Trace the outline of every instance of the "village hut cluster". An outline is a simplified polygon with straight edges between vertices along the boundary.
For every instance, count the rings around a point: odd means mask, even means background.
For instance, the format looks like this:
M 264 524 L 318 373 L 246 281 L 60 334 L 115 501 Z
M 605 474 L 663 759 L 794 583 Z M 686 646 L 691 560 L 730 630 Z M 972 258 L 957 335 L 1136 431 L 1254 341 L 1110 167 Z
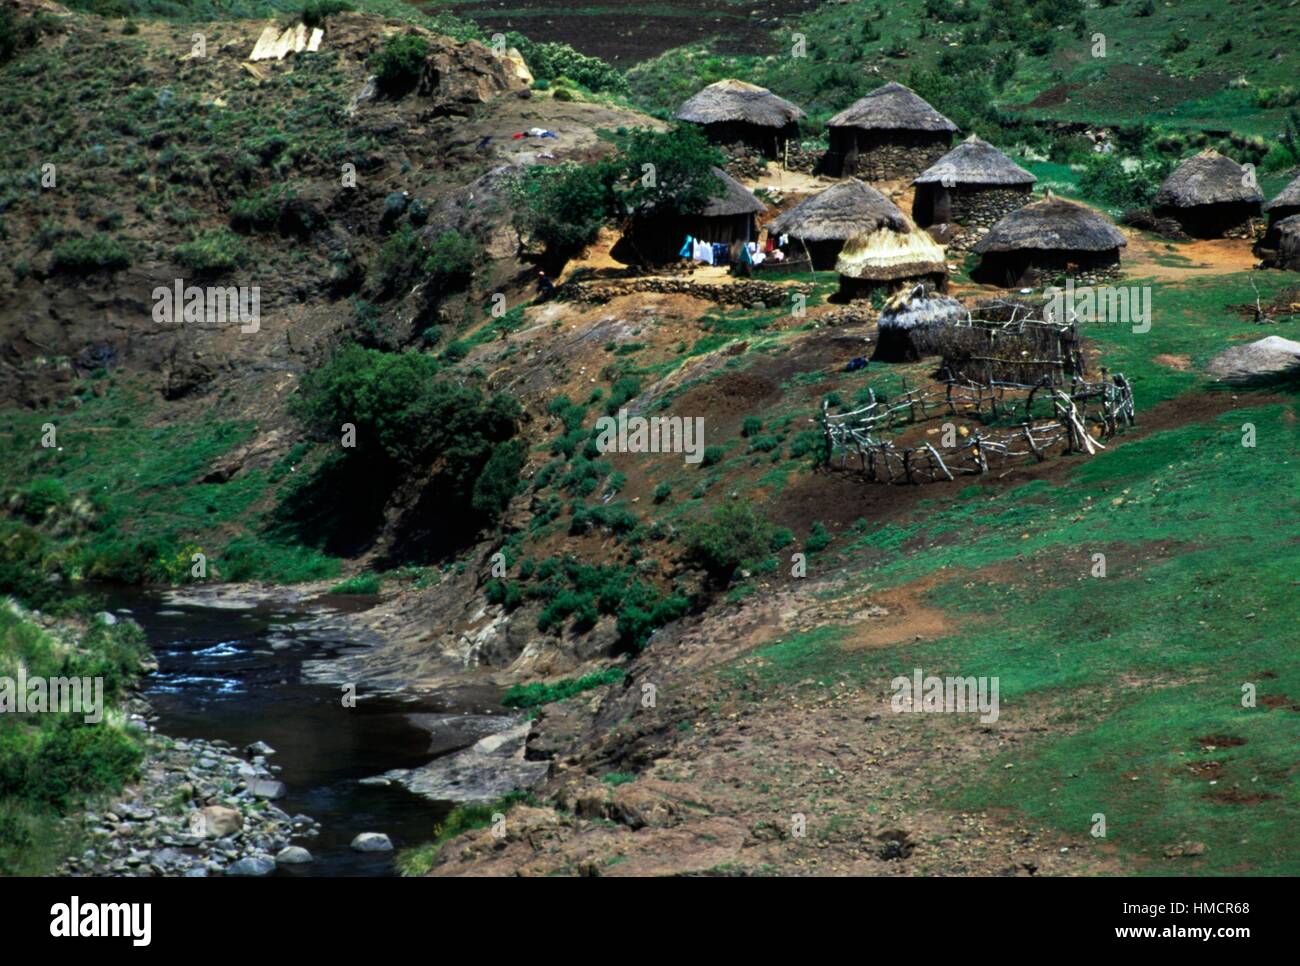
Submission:
M 837 271 L 842 299 L 945 292 L 950 255 L 970 251 L 979 256 L 973 279 L 1005 287 L 1041 284 L 1065 275 L 1086 284 L 1117 275 L 1126 238 L 1105 215 L 1089 207 L 1050 195 L 1034 198 L 1035 176 L 988 142 L 972 134 L 953 147 L 957 126 L 908 87 L 891 81 L 857 101 L 828 120 L 828 146 L 816 171 L 838 181 L 764 223 L 767 207 L 740 183 L 720 174 L 718 195 L 699 215 L 655 227 L 673 234 L 656 245 L 642 241 L 641 248 L 667 259 L 683 253 L 707 262 L 709 253 L 700 244 L 749 248 L 743 262 Z M 1270 228 L 1255 248 L 1265 266 L 1300 269 L 1300 178 L 1266 205 L 1250 169 L 1209 149 L 1183 161 L 1164 182 L 1142 223 L 1181 237 L 1251 238 L 1266 212 Z M 772 160 L 786 159 L 805 116 L 803 109 L 766 89 L 730 78 L 707 86 L 682 104 L 676 118 L 699 125 L 711 142 L 724 146 L 741 145 Z M 915 186 L 910 217 L 869 182 L 901 181 Z

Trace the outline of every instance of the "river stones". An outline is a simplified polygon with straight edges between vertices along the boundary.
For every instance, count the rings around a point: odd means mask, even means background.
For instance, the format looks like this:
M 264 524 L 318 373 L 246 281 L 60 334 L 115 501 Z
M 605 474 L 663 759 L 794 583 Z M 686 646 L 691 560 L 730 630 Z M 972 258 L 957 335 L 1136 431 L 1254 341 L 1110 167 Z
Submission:
M 289 846 L 280 850 L 276 855 L 275 860 L 278 865 L 297 865 L 313 862 L 314 858 L 308 850 L 299 846 Z
M 268 875 L 276 869 L 276 860 L 269 855 L 261 854 L 256 854 L 238 860 L 227 867 L 224 873 L 229 876 L 249 876 L 258 877 Z
M 273 800 L 283 797 L 286 792 L 286 787 L 283 782 L 267 779 L 254 779 L 248 782 L 248 788 L 251 794 L 257 798 Z
M 388 836 L 384 833 L 368 832 L 359 833 L 353 840 L 350 847 L 354 850 L 361 852 L 370 852 L 393 851 L 393 846 Z
M 236 809 L 219 805 L 211 805 L 197 810 L 190 815 L 190 829 L 192 834 L 207 838 L 223 838 L 242 830 L 244 826 L 243 815 Z

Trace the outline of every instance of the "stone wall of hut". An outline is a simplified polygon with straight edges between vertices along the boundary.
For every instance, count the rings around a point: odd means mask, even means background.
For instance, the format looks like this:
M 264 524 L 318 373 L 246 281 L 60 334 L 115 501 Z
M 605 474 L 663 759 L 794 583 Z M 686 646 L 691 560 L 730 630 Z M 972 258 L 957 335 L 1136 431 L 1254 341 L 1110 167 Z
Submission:
M 789 285 L 750 279 L 737 279 L 725 285 L 699 283 L 687 277 L 671 278 L 648 277 L 608 281 L 570 282 L 557 287 L 556 296 L 562 299 L 589 304 L 601 304 L 624 295 L 642 293 L 687 295 L 720 304 L 743 305 L 753 308 L 791 306 L 794 294 L 810 295 L 811 289 L 804 285 Z
M 1062 277 L 1072 278 L 1076 286 L 1098 285 L 1121 276 L 1119 249 L 1097 252 L 1049 251 L 1028 250 L 986 254 L 972 275 L 975 280 L 1008 287 L 1032 286 L 1037 287 L 1053 284 Z
M 914 178 L 937 161 L 950 150 L 952 135 L 948 132 L 921 132 L 898 130 L 864 130 L 856 128 L 832 128 L 829 134 L 830 144 L 822 169 L 832 176 L 845 177 L 853 176 L 869 181 L 897 180 Z
M 1257 224 L 1262 222 L 1259 203 L 1226 203 L 1199 205 L 1182 208 L 1169 206 L 1153 209 L 1155 219 L 1168 219 L 1176 222 L 1185 234 L 1195 238 L 1221 238 L 1250 239 L 1255 237 Z
M 947 242 L 948 250 L 956 252 L 967 251 L 994 225 L 1009 213 L 1022 207 L 1033 199 L 1031 186 L 958 185 L 950 188 L 935 184 L 926 184 L 918 186 L 913 207 L 913 216 L 919 226 L 926 227 L 937 222 L 932 214 L 934 202 L 942 191 L 948 193 L 949 222 L 962 226 Z

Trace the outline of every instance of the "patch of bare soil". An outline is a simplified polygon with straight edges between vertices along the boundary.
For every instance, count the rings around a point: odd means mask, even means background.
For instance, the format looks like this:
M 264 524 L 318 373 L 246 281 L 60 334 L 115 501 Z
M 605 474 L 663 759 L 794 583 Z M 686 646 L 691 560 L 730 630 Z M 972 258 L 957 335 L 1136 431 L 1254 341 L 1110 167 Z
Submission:
M 630 666 L 630 684 L 595 700 L 592 727 L 573 729 L 572 710 L 547 708 L 539 719 L 537 744 L 556 756 L 554 776 L 542 792 L 549 807 L 511 811 L 504 841 L 480 831 L 447 843 L 432 874 L 443 876 L 488 874 L 667 875 L 977 875 L 1114 874 L 1123 871 L 1118 861 L 1086 836 L 1066 837 L 993 811 L 963 812 L 944 807 L 941 798 L 953 777 L 1036 739 L 1045 729 L 1071 727 L 1043 710 L 1019 709 L 985 725 L 970 716 L 895 715 L 889 706 L 889 665 L 912 666 L 903 640 L 893 660 L 884 657 L 877 686 L 844 679 L 830 683 L 774 684 L 763 673 L 770 659 L 753 652 L 800 630 L 835 623 L 843 625 L 846 660 L 873 640 L 882 651 L 893 638 L 952 632 L 927 612 L 921 584 L 880 595 L 844 579 L 796 588 L 776 588 L 665 631 L 665 639 Z M 612 771 L 637 773 L 631 782 L 610 785 L 597 777 Z M 656 707 L 642 706 L 645 684 L 656 685 Z
M 1182 242 L 1176 242 L 1121 227 L 1128 240 L 1128 245 L 1123 251 L 1123 270 L 1131 277 L 1150 277 L 1160 281 L 1179 281 L 1200 276 L 1229 274 L 1254 270 L 1259 263 L 1251 248 L 1251 243 L 1243 239 L 1201 239 Z

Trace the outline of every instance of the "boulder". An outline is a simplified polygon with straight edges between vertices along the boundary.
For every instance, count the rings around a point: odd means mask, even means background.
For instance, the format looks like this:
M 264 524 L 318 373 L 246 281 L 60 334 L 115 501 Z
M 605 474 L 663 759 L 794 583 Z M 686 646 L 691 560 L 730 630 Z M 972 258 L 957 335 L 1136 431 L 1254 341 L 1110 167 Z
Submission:
M 384 833 L 368 832 L 359 833 L 353 840 L 350 847 L 354 850 L 361 852 L 370 852 L 393 851 L 393 846 L 388 836 Z
M 275 862 L 280 865 L 290 865 L 305 864 L 314 861 L 314 857 L 307 849 L 297 846 L 289 846 L 276 853 Z
M 273 800 L 283 797 L 286 792 L 286 787 L 283 782 L 267 779 L 254 779 L 248 782 L 248 789 L 254 797 Z
M 236 809 L 219 805 L 210 805 L 190 813 L 189 826 L 192 834 L 205 838 L 222 838 L 242 830 L 244 823 L 242 814 Z
M 268 875 L 276 869 L 276 860 L 270 856 L 263 854 L 255 854 L 236 861 L 226 868 L 225 874 L 231 876 L 246 876 L 259 877 Z
M 1251 343 L 1232 347 L 1216 355 L 1209 363 L 1208 370 L 1211 375 L 1222 381 L 1234 383 L 1245 383 L 1282 377 L 1300 375 L 1300 343 L 1277 336 L 1270 336 Z

